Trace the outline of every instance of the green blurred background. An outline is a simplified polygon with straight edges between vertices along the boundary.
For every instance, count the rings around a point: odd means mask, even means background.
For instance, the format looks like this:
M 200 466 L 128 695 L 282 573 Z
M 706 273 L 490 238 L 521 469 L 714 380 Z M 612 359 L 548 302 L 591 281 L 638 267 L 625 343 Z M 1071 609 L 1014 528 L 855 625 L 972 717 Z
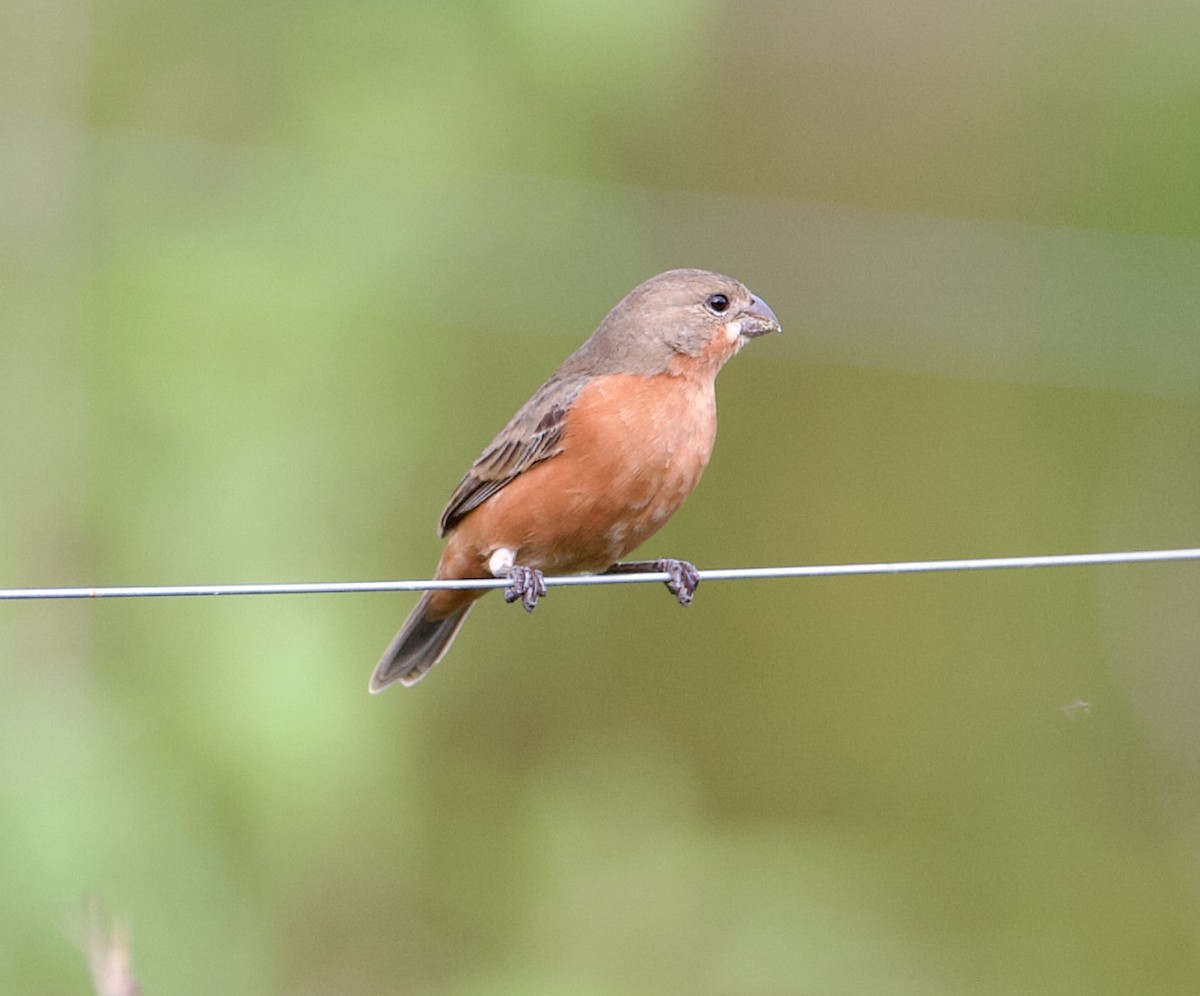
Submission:
M 1200 6 L 1124 0 L 754 2 L 609 0 L 293 3 L 8 0 L 0 20 L 0 586 L 223 583 L 427 577 L 439 553 L 434 523 L 451 488 L 495 430 L 632 285 L 669 266 L 705 266 L 737 275 L 775 307 L 786 335 L 754 342 L 720 378 L 722 433 L 706 481 L 646 551 L 717 567 L 1197 546 L 1200 524 Z M 1180 564 L 1028 572 L 708 584 L 685 613 L 657 585 L 555 590 L 533 617 L 488 598 L 444 664 L 420 687 L 368 697 L 368 672 L 415 599 L 407 594 L 0 605 L 0 992 L 85 993 L 89 982 L 70 927 L 88 894 L 131 917 L 135 965 L 148 994 L 1078 994 L 1200 992 L 1200 569 Z

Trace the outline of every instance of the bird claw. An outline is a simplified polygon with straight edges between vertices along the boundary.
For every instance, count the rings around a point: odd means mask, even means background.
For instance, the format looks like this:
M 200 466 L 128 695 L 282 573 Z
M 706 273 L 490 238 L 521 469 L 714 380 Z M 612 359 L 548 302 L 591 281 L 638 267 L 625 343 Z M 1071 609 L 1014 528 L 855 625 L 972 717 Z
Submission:
M 647 572 L 662 572 L 667 574 L 666 587 L 676 597 L 680 604 L 686 607 L 691 603 L 701 578 L 698 570 L 691 562 L 665 558 L 649 561 L 623 562 L 611 565 L 604 573 L 609 574 L 627 574 Z
M 531 612 L 536 608 L 539 598 L 547 593 L 543 571 L 514 564 L 508 571 L 510 582 L 504 589 L 505 602 L 511 603 L 520 599 L 527 612 Z
M 690 562 L 673 559 L 664 559 L 659 561 L 657 565 L 658 569 L 668 574 L 669 578 L 665 583 L 667 588 L 677 599 L 682 606 L 690 605 L 700 581 L 700 575 L 698 569 Z

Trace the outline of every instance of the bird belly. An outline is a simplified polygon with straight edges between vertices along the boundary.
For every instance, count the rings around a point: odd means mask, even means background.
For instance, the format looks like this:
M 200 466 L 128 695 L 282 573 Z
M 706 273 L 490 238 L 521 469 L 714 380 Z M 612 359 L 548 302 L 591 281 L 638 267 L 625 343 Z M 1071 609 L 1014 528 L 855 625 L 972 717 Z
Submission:
M 464 544 L 483 561 L 500 546 L 515 550 L 517 563 L 551 572 L 600 571 L 621 559 L 656 532 L 692 492 L 707 465 L 716 431 L 715 399 L 711 385 L 676 376 L 614 375 L 598 379 L 580 394 L 567 419 L 561 453 L 527 470 L 465 518 L 452 537 L 452 545 Z

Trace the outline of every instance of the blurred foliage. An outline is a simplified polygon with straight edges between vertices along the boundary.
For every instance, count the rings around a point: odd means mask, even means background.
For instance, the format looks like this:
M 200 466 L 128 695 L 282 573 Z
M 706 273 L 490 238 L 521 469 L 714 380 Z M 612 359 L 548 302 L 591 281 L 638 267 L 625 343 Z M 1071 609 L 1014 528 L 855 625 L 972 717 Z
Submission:
M 631 0 L 269 4 L 15 1 L 0 13 L 0 581 L 5 586 L 424 577 L 437 559 L 436 518 L 455 481 L 496 429 L 630 286 L 668 266 L 705 265 L 738 275 L 776 308 L 786 335 L 755 343 L 721 376 L 722 432 L 705 484 L 651 547 L 713 567 L 1194 546 L 1200 531 L 1200 128 L 1199 8 L 1105 0 L 1094 4 L 636 3 Z M 90 894 L 130 917 L 134 963 L 147 993 L 1192 993 L 1198 976 L 1200 575 L 1182 564 L 1034 572 L 708 584 L 686 614 L 656 587 L 555 591 L 532 619 L 489 598 L 448 659 L 420 688 L 367 697 L 368 672 L 413 600 L 386 595 L 3 605 L 0 622 L 0 992 L 86 992 L 87 971 L 68 924 Z

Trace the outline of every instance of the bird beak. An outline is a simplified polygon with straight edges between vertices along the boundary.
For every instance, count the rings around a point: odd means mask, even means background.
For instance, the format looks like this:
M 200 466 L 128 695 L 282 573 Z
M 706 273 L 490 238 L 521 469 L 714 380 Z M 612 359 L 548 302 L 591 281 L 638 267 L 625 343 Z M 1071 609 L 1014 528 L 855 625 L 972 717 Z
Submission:
M 751 338 L 774 332 L 781 332 L 781 326 L 772 309 L 763 301 L 754 296 L 750 305 L 742 314 L 740 319 L 741 335 L 746 338 Z

